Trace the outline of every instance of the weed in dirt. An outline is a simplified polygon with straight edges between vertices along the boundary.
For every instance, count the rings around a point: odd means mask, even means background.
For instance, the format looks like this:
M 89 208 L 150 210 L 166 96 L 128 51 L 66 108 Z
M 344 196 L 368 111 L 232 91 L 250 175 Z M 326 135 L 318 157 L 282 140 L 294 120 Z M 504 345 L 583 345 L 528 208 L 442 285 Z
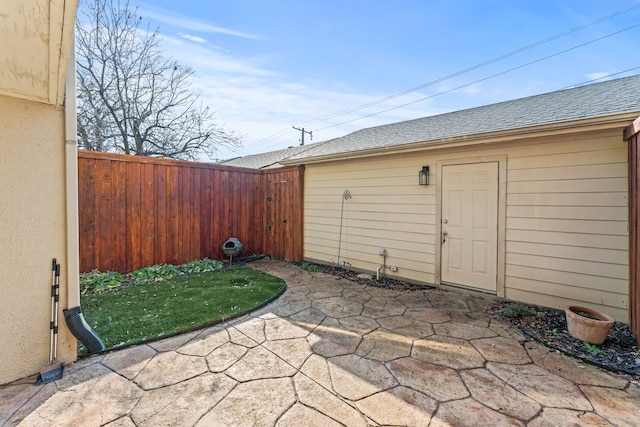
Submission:
M 597 355 L 603 352 L 602 351 L 598 346 L 591 344 L 587 342 L 583 342 L 583 345 L 588 352 L 594 355 Z
M 536 312 L 529 308 L 521 304 L 515 303 L 508 303 L 502 310 L 503 314 L 507 317 L 512 318 L 517 318 L 528 317 L 536 315 Z
M 311 272 L 319 272 L 322 270 L 317 265 L 306 262 L 304 262 L 300 264 L 300 268 L 301 268 L 306 271 Z

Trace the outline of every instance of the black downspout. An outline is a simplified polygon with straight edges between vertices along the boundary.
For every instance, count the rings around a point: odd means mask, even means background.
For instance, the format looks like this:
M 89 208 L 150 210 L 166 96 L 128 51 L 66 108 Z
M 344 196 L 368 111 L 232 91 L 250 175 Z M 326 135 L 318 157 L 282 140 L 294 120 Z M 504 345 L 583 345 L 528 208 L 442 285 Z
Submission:
M 70 331 L 87 349 L 89 353 L 98 353 L 105 350 L 105 346 L 103 342 L 96 332 L 86 323 L 82 314 L 80 305 L 77 307 L 63 310 L 66 323 Z

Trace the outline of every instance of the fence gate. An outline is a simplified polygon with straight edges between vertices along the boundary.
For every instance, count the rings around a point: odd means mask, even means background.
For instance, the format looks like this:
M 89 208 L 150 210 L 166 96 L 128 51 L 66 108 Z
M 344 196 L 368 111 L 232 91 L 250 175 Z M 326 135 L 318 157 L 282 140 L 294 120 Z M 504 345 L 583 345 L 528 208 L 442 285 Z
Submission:
M 264 192 L 265 196 L 264 211 L 265 253 L 276 259 L 292 261 L 301 261 L 302 233 L 302 212 L 303 170 L 302 167 L 286 170 L 277 169 L 264 170 Z

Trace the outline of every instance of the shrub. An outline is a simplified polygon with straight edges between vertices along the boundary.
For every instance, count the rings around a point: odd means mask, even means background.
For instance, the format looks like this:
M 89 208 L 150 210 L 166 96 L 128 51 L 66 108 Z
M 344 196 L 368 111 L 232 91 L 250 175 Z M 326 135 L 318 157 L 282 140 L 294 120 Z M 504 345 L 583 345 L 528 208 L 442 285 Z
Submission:
M 181 274 L 180 268 L 170 264 L 158 264 L 139 269 L 129 274 L 129 277 L 137 283 L 144 283 L 161 282 Z
M 97 270 L 80 274 L 80 288 L 82 294 L 94 292 L 100 292 L 126 284 L 146 284 L 165 281 L 174 277 L 186 274 L 196 274 L 200 273 L 211 272 L 222 269 L 223 265 L 221 261 L 204 258 L 204 259 L 192 261 L 179 267 L 171 264 L 158 264 L 142 268 L 132 272 L 127 275 L 117 272 L 101 272 Z
M 187 263 L 182 266 L 183 271 L 188 274 L 192 274 L 208 272 L 219 270 L 222 268 L 223 264 L 221 261 L 206 258 L 199 260 L 195 260 Z
M 84 294 L 92 292 L 97 292 L 97 293 L 120 286 L 122 282 L 126 280 L 126 276 L 120 273 L 111 271 L 101 272 L 97 270 L 94 270 L 88 273 L 84 273 L 80 274 L 80 288 L 81 294 Z

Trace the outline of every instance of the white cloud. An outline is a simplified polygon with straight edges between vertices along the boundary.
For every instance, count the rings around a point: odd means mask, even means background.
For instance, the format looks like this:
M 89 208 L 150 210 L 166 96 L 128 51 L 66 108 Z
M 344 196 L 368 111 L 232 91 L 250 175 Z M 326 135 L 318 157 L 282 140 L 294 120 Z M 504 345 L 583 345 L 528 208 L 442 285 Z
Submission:
M 244 147 L 234 152 L 222 152 L 221 156 L 226 158 L 286 148 L 297 144 L 301 133 L 292 129 L 292 125 L 314 132 L 313 141 L 317 142 L 345 135 L 358 129 L 420 117 L 441 112 L 427 109 L 422 103 L 389 111 L 383 114 L 370 117 L 364 117 L 371 113 L 391 108 L 399 104 L 424 97 L 424 95 L 416 93 L 366 109 L 332 118 L 326 121 L 319 120 L 351 109 L 355 106 L 363 105 L 384 96 L 383 94 L 364 95 L 305 82 L 291 82 L 284 79 L 256 78 L 240 78 L 236 76 L 215 75 L 201 76 L 197 72 L 193 77 L 194 88 L 201 92 L 203 101 L 215 111 L 218 122 L 245 134 Z
M 140 8 L 141 15 L 149 18 L 154 22 L 160 22 L 171 26 L 188 30 L 192 32 L 217 33 L 235 37 L 258 40 L 263 39 L 260 36 L 223 27 L 218 26 L 199 20 L 195 18 L 177 14 L 172 11 L 168 11 L 145 5 Z
M 343 115 L 338 114 L 387 96 L 383 93 L 360 93 L 348 85 L 338 81 L 322 81 L 287 75 L 278 69 L 284 59 L 280 56 L 271 53 L 242 57 L 221 47 L 209 45 L 205 39 L 193 34 L 200 32 L 223 32 L 220 28 L 170 14 L 146 14 L 154 19 L 187 29 L 173 37 L 167 30 L 162 32 L 164 52 L 183 65 L 193 68 L 195 72 L 191 79 L 191 88 L 201 94 L 201 100 L 214 111 L 217 123 L 227 129 L 236 131 L 244 136 L 244 147 L 234 150 L 220 148 L 219 158 L 229 158 L 286 148 L 299 144 L 300 132 L 292 129 L 292 124 L 313 132 L 313 143 L 345 135 L 362 128 L 420 117 L 441 112 L 429 110 L 430 101 L 425 101 L 395 109 L 393 107 L 424 98 L 424 93 L 414 92 L 367 108 Z M 391 110 L 379 115 L 365 116 L 387 109 Z
M 188 65 L 195 69 L 198 74 L 221 73 L 227 73 L 239 76 L 258 76 L 275 75 L 276 73 L 266 68 L 266 66 L 271 60 L 266 56 L 262 56 L 250 58 L 241 58 L 218 46 L 212 46 L 208 44 L 198 44 L 186 43 L 182 37 L 173 37 L 162 33 L 164 47 L 167 55 L 172 57 L 180 63 L 184 65 Z
M 206 43 L 206 39 L 203 38 L 198 36 L 194 36 L 189 34 L 182 33 L 178 33 L 179 36 L 185 39 L 198 43 Z
M 610 73 L 606 72 L 593 72 L 595 73 L 590 73 L 586 75 L 589 80 L 593 80 L 602 79 L 610 75 Z

